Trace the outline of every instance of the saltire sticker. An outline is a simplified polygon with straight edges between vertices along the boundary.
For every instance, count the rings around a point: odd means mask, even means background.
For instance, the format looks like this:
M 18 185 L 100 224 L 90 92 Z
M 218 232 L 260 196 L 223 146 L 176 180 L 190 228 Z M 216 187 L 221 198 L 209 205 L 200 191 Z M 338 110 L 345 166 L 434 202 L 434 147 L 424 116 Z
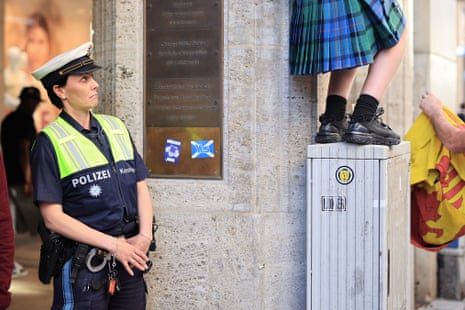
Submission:
M 182 142 L 177 140 L 171 139 L 167 139 L 166 142 L 164 150 L 164 161 L 170 163 L 178 163 L 179 158 L 181 153 L 181 146 Z
M 214 140 L 198 140 L 196 141 L 191 141 L 191 157 L 196 159 L 203 158 L 213 158 L 215 157 L 214 152 Z

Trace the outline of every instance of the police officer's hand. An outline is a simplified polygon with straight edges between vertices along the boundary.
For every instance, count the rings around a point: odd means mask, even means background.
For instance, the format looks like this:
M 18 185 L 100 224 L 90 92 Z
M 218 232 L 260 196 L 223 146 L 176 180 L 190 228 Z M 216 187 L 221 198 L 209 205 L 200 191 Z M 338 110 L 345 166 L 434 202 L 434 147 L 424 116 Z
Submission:
M 142 271 L 148 269 L 147 263 L 148 259 L 146 252 L 131 244 L 124 238 L 116 238 L 116 242 L 115 249 L 113 252 L 117 260 L 121 263 L 128 273 L 132 276 L 134 275 L 132 268 L 136 268 Z
M 149 250 L 150 245 L 151 241 L 151 238 L 147 236 L 142 234 L 139 234 L 135 236 L 128 239 L 127 240 L 128 242 L 139 249 L 145 253 L 147 253 Z

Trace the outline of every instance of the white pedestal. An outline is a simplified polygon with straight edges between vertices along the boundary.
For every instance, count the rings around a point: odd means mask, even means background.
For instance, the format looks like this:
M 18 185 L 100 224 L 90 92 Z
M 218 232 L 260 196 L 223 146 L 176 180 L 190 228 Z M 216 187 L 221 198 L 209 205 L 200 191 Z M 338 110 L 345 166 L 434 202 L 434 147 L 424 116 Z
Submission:
M 339 310 L 408 309 L 410 305 L 411 288 L 410 253 L 410 196 L 409 177 L 410 145 L 407 141 L 393 147 L 369 145 L 363 146 L 344 143 L 308 145 L 307 174 L 307 309 L 318 310 Z

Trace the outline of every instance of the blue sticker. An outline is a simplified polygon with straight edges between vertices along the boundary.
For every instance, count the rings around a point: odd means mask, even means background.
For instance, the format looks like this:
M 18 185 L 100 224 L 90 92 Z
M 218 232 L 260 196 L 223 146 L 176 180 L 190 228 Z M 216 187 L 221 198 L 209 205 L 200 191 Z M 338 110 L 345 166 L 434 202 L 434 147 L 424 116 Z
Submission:
M 191 141 L 191 152 L 192 158 L 214 158 L 214 141 L 212 140 L 198 140 L 196 141 Z
M 181 151 L 181 141 L 179 141 L 172 139 L 167 139 L 166 142 L 164 152 L 164 161 L 170 163 L 177 163 L 179 159 Z

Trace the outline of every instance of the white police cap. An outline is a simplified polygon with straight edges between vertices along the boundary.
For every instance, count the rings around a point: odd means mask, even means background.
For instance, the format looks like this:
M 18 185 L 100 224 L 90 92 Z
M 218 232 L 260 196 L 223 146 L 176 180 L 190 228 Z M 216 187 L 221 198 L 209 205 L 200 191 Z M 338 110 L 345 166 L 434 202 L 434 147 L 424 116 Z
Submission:
M 92 48 L 93 46 L 91 42 L 87 42 L 71 50 L 56 56 L 39 68 L 32 72 L 32 75 L 43 84 L 46 89 L 52 86 L 64 77 L 68 75 L 80 74 L 94 72 L 102 67 L 95 65 L 92 56 Z

